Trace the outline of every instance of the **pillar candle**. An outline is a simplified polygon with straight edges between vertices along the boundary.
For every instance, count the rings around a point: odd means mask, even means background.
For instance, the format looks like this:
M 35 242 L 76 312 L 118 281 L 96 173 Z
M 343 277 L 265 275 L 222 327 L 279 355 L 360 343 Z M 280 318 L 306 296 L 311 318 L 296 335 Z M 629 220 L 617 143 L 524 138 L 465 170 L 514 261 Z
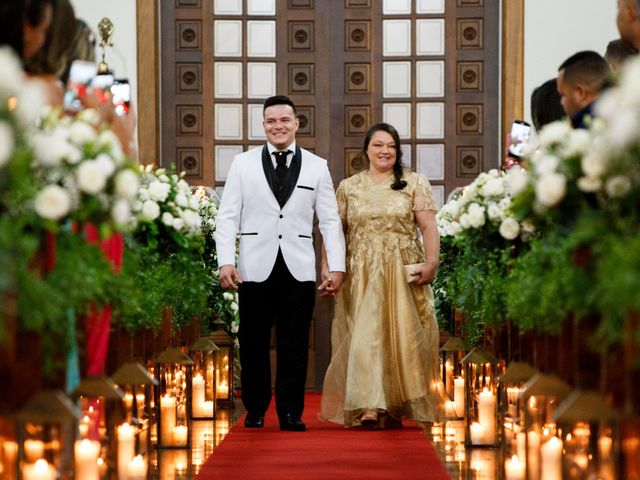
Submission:
M 203 402 L 203 416 L 206 417 L 212 417 L 213 415 L 214 406 L 213 401 L 207 401 Z
M 445 386 L 446 390 L 449 394 L 452 392 L 453 386 L 454 375 L 453 366 L 450 361 L 451 360 L 447 360 L 445 365 L 446 369 Z
M 539 460 L 540 436 L 536 431 L 531 431 L 527 433 L 527 465 L 529 476 L 532 478 L 538 478 L 539 474 Z
M 181 425 L 174 427 L 173 432 L 174 445 L 183 446 L 187 446 L 188 430 L 186 426 Z
M 481 445 L 485 443 L 485 429 L 483 425 L 477 422 L 473 422 L 470 427 L 471 444 L 476 445 Z
M 496 397 L 492 392 L 485 388 L 479 395 L 478 402 L 478 421 L 484 428 L 485 442 L 488 444 L 493 444 L 496 440 L 496 414 L 495 410 L 496 406 Z
M 229 389 L 228 384 L 226 380 L 222 380 L 218 386 L 217 391 L 218 397 L 225 398 L 227 398 L 229 394 Z
M 521 461 L 517 455 L 514 455 L 505 461 L 505 480 L 524 480 L 525 476 L 525 464 Z
M 518 432 L 516 435 L 517 454 L 520 459 L 524 459 L 526 456 L 526 436 L 524 432 Z
M 128 465 L 135 455 L 135 432 L 133 427 L 127 423 L 117 426 L 117 465 L 119 478 L 126 478 Z
M 137 455 L 130 460 L 127 465 L 127 477 L 123 477 L 129 480 L 146 480 L 147 474 L 147 465 L 145 461 L 141 455 Z
M 44 451 L 45 447 L 44 444 L 41 440 L 29 439 L 24 440 L 24 449 L 26 461 L 30 463 L 36 462 L 38 459 L 42 459 L 44 456 Z
M 9 479 L 14 477 L 17 465 L 18 447 L 17 442 L 5 440 L 3 444 L 3 454 L 5 470 L 9 473 Z
M 55 480 L 57 475 L 56 469 L 44 459 L 38 459 L 35 463 L 29 464 L 31 463 L 24 464 L 22 470 L 23 480 Z
M 100 450 L 100 442 L 85 439 L 76 441 L 74 445 L 75 478 L 86 480 L 99 480 L 99 466 L 98 461 Z
M 168 395 L 161 397 L 161 441 L 163 445 L 173 445 L 173 431 L 176 425 L 176 398 Z
M 138 413 L 138 417 L 141 417 L 143 413 L 145 406 L 145 394 L 143 393 L 137 393 L 136 396 L 136 401 Z
M 202 375 L 199 373 L 193 377 L 192 382 L 192 404 L 193 416 L 198 417 L 203 417 L 208 415 L 204 412 L 205 392 L 205 383 Z
M 541 468 L 541 477 L 545 480 L 562 480 L 562 453 L 563 441 L 553 435 L 547 442 L 542 445 L 540 450 L 541 454 L 541 460 L 540 464 Z
M 454 385 L 454 396 L 455 410 L 458 417 L 465 418 L 465 399 L 464 380 L 461 376 L 453 379 Z
M 133 403 L 133 394 L 131 393 L 125 393 L 123 400 L 126 408 L 129 413 L 132 409 Z

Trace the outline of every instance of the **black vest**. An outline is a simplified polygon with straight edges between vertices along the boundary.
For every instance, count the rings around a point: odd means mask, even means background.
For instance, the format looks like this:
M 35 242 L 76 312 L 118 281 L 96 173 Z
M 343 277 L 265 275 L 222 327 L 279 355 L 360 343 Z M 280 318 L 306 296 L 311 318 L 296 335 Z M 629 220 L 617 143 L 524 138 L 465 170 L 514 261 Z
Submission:
M 271 189 L 281 208 L 286 204 L 294 189 L 298 179 L 302 163 L 301 154 L 301 150 L 297 145 L 290 165 L 285 176 L 281 182 L 276 174 L 272 159 L 269 153 L 267 145 L 265 143 L 262 153 L 262 163 L 265 175 Z

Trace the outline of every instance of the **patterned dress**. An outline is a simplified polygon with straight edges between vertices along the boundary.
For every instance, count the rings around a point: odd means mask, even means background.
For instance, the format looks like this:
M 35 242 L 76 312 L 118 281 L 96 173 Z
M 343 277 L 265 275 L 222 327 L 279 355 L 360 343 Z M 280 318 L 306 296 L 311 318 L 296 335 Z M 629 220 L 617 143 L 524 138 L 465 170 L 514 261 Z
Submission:
M 438 372 L 438 330 L 431 287 L 407 283 L 403 265 L 424 262 L 424 251 L 413 212 L 419 210 L 435 211 L 436 207 L 428 179 L 408 170 L 403 174 L 408 186 L 401 190 L 392 190 L 393 176 L 376 184 L 366 171 L 344 180 L 338 187 L 337 194 L 340 213 L 345 228 L 347 244 L 347 270 L 343 286 L 336 297 L 335 316 L 332 328 L 332 358 L 325 377 L 320 417 L 346 426 L 359 425 L 358 417 L 363 411 L 371 409 L 388 412 L 392 417 L 425 422 L 439 420 L 443 413 L 442 390 Z

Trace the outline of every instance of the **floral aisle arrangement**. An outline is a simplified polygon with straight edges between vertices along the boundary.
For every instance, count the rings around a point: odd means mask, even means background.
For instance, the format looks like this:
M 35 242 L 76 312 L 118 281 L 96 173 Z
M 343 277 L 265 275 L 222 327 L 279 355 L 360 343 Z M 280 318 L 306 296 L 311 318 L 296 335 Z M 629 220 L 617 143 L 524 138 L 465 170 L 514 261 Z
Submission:
M 472 344 L 481 333 L 481 326 L 501 323 L 506 317 L 504 278 L 516 252 L 523 248 L 522 244 L 534 234 L 531 222 L 519 222 L 511 211 L 512 196 L 522 190 L 527 183 L 527 173 L 517 166 L 505 173 L 494 170 L 481 174 L 457 196 L 448 201 L 436 216 L 442 240 L 442 260 L 435 286 L 439 306 L 443 308 L 449 301 L 465 314 L 466 337 Z
M 141 187 L 137 193 L 137 200 L 134 207 L 133 232 L 126 239 L 127 245 L 120 283 L 121 292 L 116 297 L 116 315 L 127 329 L 134 331 L 141 328 L 153 328 L 158 326 L 162 319 L 162 312 L 168 308 L 171 312 L 173 329 L 178 330 L 206 312 L 211 273 L 206 267 L 203 257 L 204 243 L 199 201 L 192 193 L 190 187 L 181 175 L 169 172 L 162 168 L 154 170 L 149 166 L 142 169 Z

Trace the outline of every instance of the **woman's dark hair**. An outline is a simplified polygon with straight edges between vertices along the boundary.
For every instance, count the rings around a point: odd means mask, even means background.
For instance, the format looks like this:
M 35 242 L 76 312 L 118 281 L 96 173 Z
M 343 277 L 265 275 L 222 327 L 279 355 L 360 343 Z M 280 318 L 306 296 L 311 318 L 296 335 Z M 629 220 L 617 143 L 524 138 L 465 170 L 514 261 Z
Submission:
M 545 82 L 533 91 L 531 97 L 531 115 L 536 131 L 540 131 L 542 127 L 550 123 L 561 119 L 565 117 L 565 113 L 561 103 L 561 98 L 558 92 L 556 79 L 554 78 Z
M 75 34 L 66 57 L 66 64 L 60 77 L 65 86 L 68 82 L 71 66 L 74 60 L 95 61 L 95 57 L 96 37 L 94 32 L 84 20 L 76 18 L 75 25 Z
M 24 32 L 23 30 L 25 22 L 35 26 L 41 23 L 45 19 L 46 6 L 54 6 L 55 0 L 11 0 L 0 2 L 0 45 L 7 45 L 13 48 L 19 57 L 23 59 L 24 49 Z
M 363 147 L 363 154 L 368 160 L 367 152 L 371 139 L 376 132 L 381 131 L 385 132 L 392 136 L 396 149 L 396 161 L 393 166 L 393 170 L 395 181 L 391 186 L 392 189 L 397 190 L 401 190 L 407 185 L 406 181 L 402 179 L 403 175 L 402 153 L 400 137 L 396 129 L 392 126 L 386 123 L 378 123 L 371 126 L 365 137 Z
M 67 65 L 67 59 L 75 38 L 77 25 L 75 21 L 75 14 L 72 6 L 69 0 L 56 0 L 51 25 L 47 34 L 46 40 L 43 46 L 25 65 L 25 69 L 29 74 L 36 75 L 54 75 L 57 77 L 61 77 L 65 70 Z

